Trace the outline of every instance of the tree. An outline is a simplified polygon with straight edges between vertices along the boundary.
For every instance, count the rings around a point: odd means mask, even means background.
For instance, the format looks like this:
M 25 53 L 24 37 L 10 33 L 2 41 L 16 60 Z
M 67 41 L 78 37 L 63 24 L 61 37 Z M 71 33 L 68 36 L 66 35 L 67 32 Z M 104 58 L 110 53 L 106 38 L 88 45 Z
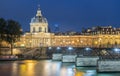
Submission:
M 1 50 L 2 42 L 5 38 L 5 33 L 6 21 L 2 18 L 0 18 L 0 53 L 1 55 Z
M 14 47 L 14 43 L 20 40 L 20 35 L 21 37 L 22 33 L 21 25 L 17 22 L 13 20 L 9 20 L 7 21 L 6 32 L 7 36 L 6 40 L 11 46 L 11 56 L 13 53 L 13 51 L 12 51 Z

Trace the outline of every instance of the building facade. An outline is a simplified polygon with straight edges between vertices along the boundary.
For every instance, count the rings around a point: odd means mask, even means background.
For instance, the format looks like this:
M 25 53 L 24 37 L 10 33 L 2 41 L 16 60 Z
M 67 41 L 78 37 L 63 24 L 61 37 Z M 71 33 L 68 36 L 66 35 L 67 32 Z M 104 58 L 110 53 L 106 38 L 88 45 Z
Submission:
M 120 47 L 120 29 L 118 28 L 114 28 L 111 26 L 104 27 L 98 26 L 100 27 L 94 27 L 90 29 L 91 28 L 82 31 L 81 34 L 71 35 L 56 35 L 53 33 L 48 32 L 48 24 L 47 19 L 43 17 L 41 12 L 40 8 L 38 8 L 36 16 L 31 19 L 30 26 L 30 32 L 28 33 L 24 33 L 26 34 L 21 37 L 21 41 L 17 43 L 15 43 L 15 47 L 20 46 L 28 48 L 43 47 L 58 47 L 56 46 L 62 47 L 66 47 L 70 46 L 77 47 L 90 47 L 101 48 L 105 48 L 110 47 L 108 48 L 115 47 Z

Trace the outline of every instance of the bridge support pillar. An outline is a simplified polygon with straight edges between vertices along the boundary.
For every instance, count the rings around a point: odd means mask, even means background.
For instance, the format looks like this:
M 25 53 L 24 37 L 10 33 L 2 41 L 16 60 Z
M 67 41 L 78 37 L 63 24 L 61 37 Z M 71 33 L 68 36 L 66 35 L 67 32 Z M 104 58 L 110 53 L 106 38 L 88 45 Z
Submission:
M 109 59 L 105 60 L 107 59 L 103 60 L 98 60 L 97 67 L 97 71 L 100 72 L 120 72 L 120 60 L 115 60 Z
M 77 57 L 76 60 L 76 66 L 97 66 L 97 60 L 100 58 L 97 56 L 79 56 L 81 57 Z
M 62 60 L 62 54 L 60 53 L 56 53 L 52 54 L 52 60 Z
M 75 62 L 76 60 L 77 55 L 63 55 L 62 60 L 62 62 Z

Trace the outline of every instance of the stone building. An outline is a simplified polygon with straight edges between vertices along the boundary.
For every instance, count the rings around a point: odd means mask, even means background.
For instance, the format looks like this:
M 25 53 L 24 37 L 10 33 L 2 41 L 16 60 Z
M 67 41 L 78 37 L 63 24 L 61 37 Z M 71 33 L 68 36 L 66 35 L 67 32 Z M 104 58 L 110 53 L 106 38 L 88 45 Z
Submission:
M 97 47 L 95 48 L 102 47 L 120 47 L 120 29 L 118 28 L 113 28 L 112 26 L 100 27 L 102 26 L 96 27 L 92 27 L 91 29 L 87 29 L 82 31 L 81 34 L 71 35 L 67 34 L 69 35 L 65 35 L 59 34 L 61 35 L 56 35 L 53 33 L 48 32 L 48 24 L 47 19 L 43 17 L 41 12 L 40 8 L 38 8 L 36 16 L 31 19 L 30 26 L 30 32 L 28 33 L 24 33 L 26 34 L 21 37 L 21 41 L 17 43 L 14 44 L 16 45 L 14 46 L 19 47 L 17 46 L 22 47 L 20 46 L 29 48 L 32 47 L 30 48 L 41 47 L 58 47 L 56 46 L 65 47 L 69 46 L 78 47 Z

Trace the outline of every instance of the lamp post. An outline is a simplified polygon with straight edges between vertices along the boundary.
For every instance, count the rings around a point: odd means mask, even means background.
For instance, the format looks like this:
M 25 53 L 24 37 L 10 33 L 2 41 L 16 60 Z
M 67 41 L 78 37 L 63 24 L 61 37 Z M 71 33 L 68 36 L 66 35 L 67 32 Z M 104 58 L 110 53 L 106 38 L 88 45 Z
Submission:
M 118 59 L 120 54 L 120 49 L 118 48 L 114 48 L 113 50 L 116 56 L 117 54 L 118 58 L 117 56 Z M 115 56 L 113 57 L 117 58 Z
M 73 49 L 74 48 L 70 46 L 66 49 L 68 49 L 68 53 L 71 54 L 72 54 Z
M 84 49 L 83 56 L 87 53 L 87 56 L 88 54 L 92 49 L 88 47 L 87 47 Z
M 52 47 L 48 47 L 47 54 L 48 57 L 51 57 L 52 55 Z
M 61 48 L 59 47 L 56 48 L 58 54 L 59 53 L 60 53 Z

